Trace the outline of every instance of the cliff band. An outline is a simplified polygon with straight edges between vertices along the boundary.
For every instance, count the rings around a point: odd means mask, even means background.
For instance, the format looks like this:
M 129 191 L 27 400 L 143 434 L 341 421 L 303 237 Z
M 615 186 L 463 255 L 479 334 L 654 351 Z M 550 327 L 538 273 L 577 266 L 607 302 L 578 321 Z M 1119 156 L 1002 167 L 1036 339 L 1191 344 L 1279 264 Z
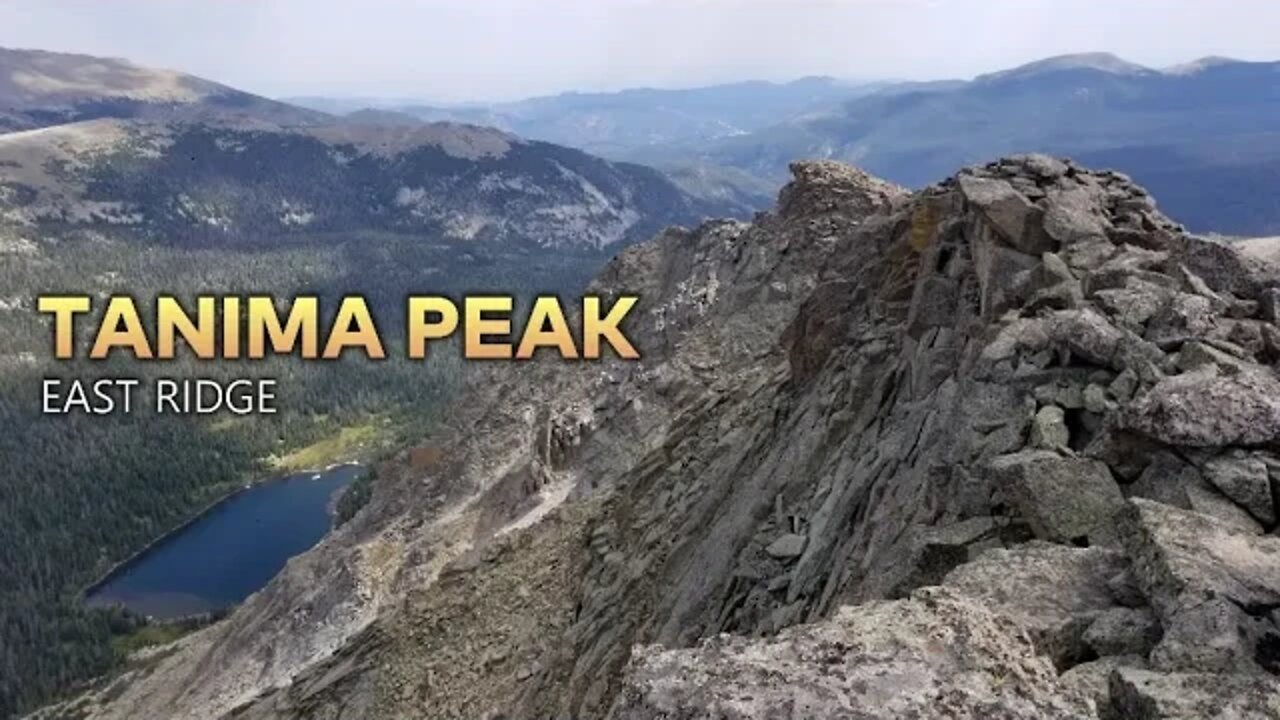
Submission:
M 836 163 L 798 163 L 774 214 L 668 232 L 622 252 L 595 281 L 593 292 L 641 296 L 627 330 L 644 359 L 580 366 L 553 359 L 478 372 L 441 435 L 382 467 L 370 506 L 219 623 L 76 704 L 88 717 L 362 720 L 373 718 L 1028 718 L 1280 718 L 1280 378 L 1280 269 L 1223 241 L 1188 235 L 1127 177 L 1033 154 L 972 168 L 915 194 Z

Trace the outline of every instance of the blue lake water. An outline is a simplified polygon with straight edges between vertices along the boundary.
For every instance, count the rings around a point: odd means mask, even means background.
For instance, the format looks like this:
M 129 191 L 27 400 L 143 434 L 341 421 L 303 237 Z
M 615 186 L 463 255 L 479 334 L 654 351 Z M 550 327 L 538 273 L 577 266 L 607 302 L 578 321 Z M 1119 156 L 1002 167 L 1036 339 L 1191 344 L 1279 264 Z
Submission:
M 261 588 L 282 569 L 288 559 L 317 544 L 331 526 L 330 506 L 335 495 L 365 470 L 360 466 L 344 464 L 319 474 L 307 473 L 261 483 L 223 501 L 186 527 L 155 545 L 91 590 L 85 599 L 92 606 L 122 604 L 134 611 L 158 618 L 172 618 L 216 610 L 238 603 Z

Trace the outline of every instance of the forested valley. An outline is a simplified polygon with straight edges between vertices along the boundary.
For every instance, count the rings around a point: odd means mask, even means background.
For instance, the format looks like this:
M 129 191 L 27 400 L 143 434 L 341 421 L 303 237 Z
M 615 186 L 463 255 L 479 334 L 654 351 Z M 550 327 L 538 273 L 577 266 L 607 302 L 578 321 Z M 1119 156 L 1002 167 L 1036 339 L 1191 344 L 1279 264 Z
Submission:
M 406 293 L 460 293 L 488 290 L 526 294 L 578 291 L 606 257 L 601 251 L 442 242 L 420 236 L 367 232 L 277 238 L 223 248 L 143 244 L 99 234 L 72 235 L 29 252 L 0 252 L 0 449 L 0 638 L 0 718 L 26 711 L 124 663 L 147 621 L 120 609 L 90 609 L 81 601 L 84 589 L 121 561 L 247 481 L 342 459 L 377 459 L 409 438 L 423 438 L 460 379 L 464 365 L 453 347 L 429 354 L 427 361 L 407 361 L 401 348 L 388 347 L 389 360 L 374 363 L 350 352 L 339 362 L 306 362 L 287 356 L 240 362 L 202 362 L 186 356 L 171 362 L 137 362 L 117 352 L 108 361 L 54 361 L 48 319 L 34 311 L 38 294 L 59 292 L 128 293 L 144 308 L 160 292 L 188 299 L 197 294 L 318 294 L 323 309 L 345 293 L 364 294 L 382 326 L 398 327 Z M 145 402 L 126 416 L 42 415 L 42 378 L 137 377 L 145 386 L 156 377 L 276 378 L 278 415 L 155 416 Z M 355 514 L 372 489 L 362 480 L 338 502 L 339 522 Z M 394 329 L 383 334 L 391 342 L 400 337 Z

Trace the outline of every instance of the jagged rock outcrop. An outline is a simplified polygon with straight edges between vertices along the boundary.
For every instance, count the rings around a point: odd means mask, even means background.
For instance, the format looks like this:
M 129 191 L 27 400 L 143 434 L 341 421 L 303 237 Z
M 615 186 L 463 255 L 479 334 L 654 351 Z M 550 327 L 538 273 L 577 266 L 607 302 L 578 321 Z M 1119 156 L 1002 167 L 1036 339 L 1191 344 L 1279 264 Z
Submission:
M 1001 618 L 981 604 L 938 588 L 928 588 L 905 600 L 872 602 L 856 608 L 843 608 L 830 620 L 785 630 L 772 640 L 753 642 L 741 637 L 721 636 L 694 650 L 659 651 L 645 647 L 634 658 L 626 686 L 611 717 L 616 720 L 756 718 L 907 717 L 990 718 L 995 707 L 1003 718 L 1077 718 L 1088 713 L 1088 698 L 1079 690 L 1063 691 L 1052 663 L 1037 652 L 1025 634 L 1002 623 Z
M 382 471 L 371 506 L 219 625 L 188 640 L 149 672 L 84 705 L 97 717 L 138 717 L 164 706 L 169 717 L 305 718 L 772 718 L 849 717 L 1280 718 L 1280 538 L 1275 537 L 1280 438 L 1274 407 L 1280 332 L 1262 309 L 1280 281 L 1274 269 L 1217 241 L 1185 235 L 1129 178 L 1041 156 L 1022 156 L 975 168 L 915 195 L 834 163 L 799 164 L 775 214 L 669 233 L 623 252 L 596 281 L 600 292 L 638 292 L 645 301 L 631 329 L 644 360 L 580 367 L 549 361 L 479 377 L 428 463 L 411 451 Z

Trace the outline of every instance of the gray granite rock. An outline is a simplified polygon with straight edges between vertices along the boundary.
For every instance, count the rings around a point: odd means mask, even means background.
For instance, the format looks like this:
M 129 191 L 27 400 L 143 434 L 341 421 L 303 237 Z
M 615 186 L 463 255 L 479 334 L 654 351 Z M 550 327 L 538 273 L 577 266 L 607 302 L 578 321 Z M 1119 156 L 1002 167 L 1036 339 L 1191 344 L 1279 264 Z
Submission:
M 1056 405 L 1046 405 L 1037 412 L 1032 422 L 1028 444 L 1033 447 L 1052 450 L 1069 446 L 1070 434 L 1065 422 L 1065 412 Z
M 803 553 L 807 543 L 807 539 L 804 535 L 792 534 L 784 534 L 773 541 L 765 548 L 765 552 L 772 557 L 785 560 L 799 557 Z
M 978 207 L 983 215 L 992 225 L 1003 240 L 1016 250 L 1031 255 L 1037 255 L 1054 249 L 1053 241 L 1041 231 L 1039 221 L 1042 211 L 1004 180 L 990 179 L 963 174 L 958 177 L 960 189 L 966 200 Z
M 1203 673 L 1163 674 L 1135 668 L 1117 668 L 1110 677 L 1111 717 L 1129 720 L 1274 720 L 1280 716 L 1280 683 L 1264 678 L 1237 677 Z
M 1128 406 L 1122 425 L 1170 445 L 1184 445 L 1192 447 L 1218 447 L 1234 445 L 1260 445 L 1280 440 L 1280 383 L 1267 371 L 1261 369 L 1226 377 L 1203 373 L 1189 373 L 1165 378 Z
M 1067 543 L 1090 536 L 1102 525 L 1110 522 L 1115 513 L 1124 507 L 1123 497 L 1106 464 L 1092 459 L 1065 457 L 1055 452 L 1042 450 L 1028 450 L 1022 452 L 1001 456 L 992 461 L 991 470 L 1005 494 L 1021 516 L 1025 518 L 1037 536 L 1043 539 Z
M 1130 508 L 1118 517 L 1122 542 L 1141 588 L 1152 604 L 1164 630 L 1164 637 L 1151 656 L 1165 669 L 1222 672 L 1264 672 L 1258 661 L 1267 632 L 1260 619 L 1267 609 L 1280 605 L 1280 538 L 1255 536 L 1202 515 L 1142 499 L 1133 499 Z
M 1162 628 L 1154 613 L 1148 608 L 1119 607 L 1107 610 L 1099 615 L 1090 625 L 1082 637 L 1083 641 L 1100 656 L 1136 655 L 1145 657 L 1161 638 Z
M 1192 605 L 1214 597 L 1226 597 L 1241 605 L 1255 607 L 1280 605 L 1280 538 L 1242 533 L 1207 516 L 1142 499 L 1132 499 L 1129 508 L 1118 517 L 1126 551 L 1133 560 L 1135 571 L 1145 592 L 1162 616 L 1184 605 Z
M 1093 652 L 1084 638 L 1086 631 L 1102 614 L 1117 607 L 1117 600 L 1107 585 L 1107 580 L 1127 570 L 1127 560 L 1119 551 L 1101 547 L 1079 548 L 1036 541 L 1005 550 L 992 550 L 951 572 L 943 582 L 944 586 L 974 598 L 1030 633 L 1038 648 L 1060 667 L 1068 667 L 1089 657 Z
M 1107 237 L 1108 224 L 1097 212 L 1096 197 L 1084 189 L 1073 189 L 1068 191 L 1051 194 L 1046 200 L 1043 223 L 1044 233 L 1058 243 L 1067 245 Z
M 1234 453 L 1214 458 L 1204 463 L 1202 470 L 1206 479 L 1255 518 L 1266 525 L 1274 525 L 1276 521 L 1275 507 L 1267 465 L 1256 457 L 1243 453 Z
M 899 717 L 1002 718 L 1006 720 L 1076 720 L 1090 715 L 1090 701 L 1082 691 L 1061 686 L 1052 664 L 1036 653 L 1026 636 L 1003 625 L 998 616 L 973 599 L 941 589 L 933 589 L 906 600 L 879 602 L 841 610 L 828 620 L 787 630 L 775 639 L 757 643 L 741 637 L 721 636 L 692 649 L 672 650 L 651 646 L 637 649 L 609 717 L 613 720 L 651 720 L 662 717 L 689 720 L 772 720 L 776 718 Z
M 581 365 L 541 361 L 479 370 L 431 440 L 448 458 L 436 469 L 390 460 L 366 511 L 289 566 L 227 619 L 182 641 L 142 672 L 77 700 L 68 713 L 99 719 L 236 717 L 251 720 L 362 717 L 659 718 L 1005 718 L 1248 717 L 1280 668 L 1280 543 L 1243 506 L 1266 518 L 1256 474 L 1212 484 L 1199 468 L 1236 447 L 1263 461 L 1280 446 L 1280 395 L 1271 365 L 1280 360 L 1280 334 L 1266 289 L 1280 286 L 1273 272 L 1241 257 L 1232 246 L 1187 236 L 1128 177 L 1025 155 L 975 168 L 914 194 L 837 163 L 798 163 L 775 213 L 666 233 L 622 251 L 600 274 L 591 291 L 643 297 L 631 334 L 643 358 Z

